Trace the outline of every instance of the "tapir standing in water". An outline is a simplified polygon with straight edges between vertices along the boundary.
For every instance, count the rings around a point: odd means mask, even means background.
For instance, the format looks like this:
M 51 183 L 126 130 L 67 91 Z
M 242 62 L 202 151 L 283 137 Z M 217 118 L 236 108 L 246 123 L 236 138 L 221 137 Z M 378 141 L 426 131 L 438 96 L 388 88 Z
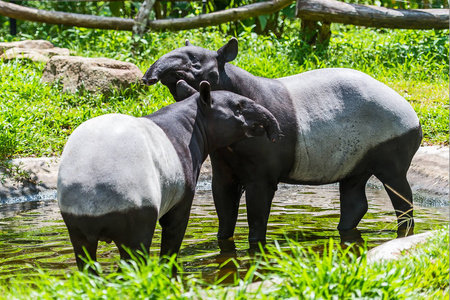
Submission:
M 176 49 L 162 56 L 148 69 L 143 78 L 144 83 L 150 85 L 159 81 L 167 87 L 178 102 L 184 98 L 176 93 L 176 82 L 183 78 L 190 86 L 197 88 L 201 80 L 209 80 L 212 90 L 228 90 L 253 99 L 273 113 L 279 122 L 285 137 L 280 143 L 272 144 L 260 138 L 237 142 L 228 147 L 220 148 L 210 154 L 213 173 L 212 187 L 214 200 L 219 220 L 218 239 L 227 239 L 233 236 L 238 213 L 240 198 L 245 189 L 250 242 L 264 242 L 272 199 L 279 182 L 316 185 L 339 182 L 340 200 L 340 220 L 337 229 L 344 231 L 355 228 L 367 211 L 368 205 L 365 190 L 366 183 L 372 175 L 376 176 L 385 186 L 397 215 L 399 230 L 413 227 L 412 193 L 406 175 L 413 157 L 421 143 L 422 131 L 416 113 L 406 100 L 390 88 L 364 73 L 349 69 L 320 69 L 278 79 L 270 79 L 255 76 L 244 70 L 229 63 L 238 55 L 238 42 L 234 37 L 216 52 L 186 43 L 186 47 Z
M 162 228 L 161 256 L 178 253 L 189 220 L 190 210 L 201 165 L 211 151 L 246 138 L 266 134 L 271 142 L 276 142 L 282 135 L 277 121 L 269 111 L 246 97 L 223 91 L 210 92 L 209 82 L 201 82 L 198 93 L 181 80 L 177 85 L 179 94 L 190 95 L 185 101 L 167 106 L 148 116 L 140 118 L 118 114 L 105 115 L 88 120 L 77 128 L 70 137 L 63 151 L 58 177 L 57 199 L 64 221 L 67 226 L 76 257 L 77 264 L 80 269 L 84 268 L 85 248 L 90 257 L 95 261 L 98 241 L 114 242 L 118 248 L 122 259 L 130 259 L 129 253 L 124 249 L 149 251 L 158 218 Z

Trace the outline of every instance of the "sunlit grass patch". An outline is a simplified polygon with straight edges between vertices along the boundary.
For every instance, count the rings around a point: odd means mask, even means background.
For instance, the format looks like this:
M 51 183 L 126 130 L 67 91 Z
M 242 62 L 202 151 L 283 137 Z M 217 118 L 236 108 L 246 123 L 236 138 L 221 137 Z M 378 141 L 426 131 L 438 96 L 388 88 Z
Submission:
M 122 113 L 137 116 L 147 115 L 174 101 L 170 93 L 160 86 L 143 89 L 135 86 L 120 91 L 116 90 L 110 95 L 87 93 L 64 93 L 58 84 L 47 84 L 40 81 L 44 65 L 38 64 L 21 62 L 17 60 L 0 64 L 0 132 L 0 138 L 3 142 L 0 146 L 0 158 L 4 159 L 19 156 L 51 156 L 60 154 L 68 136 L 72 133 L 75 128 L 88 119 L 107 113 Z
M 369 263 L 366 259 L 366 249 L 355 246 L 342 246 L 332 240 L 326 241 L 322 252 L 301 246 L 298 242 L 289 241 L 289 247 L 281 249 L 277 244 L 267 247 L 263 255 L 256 256 L 247 274 L 241 280 L 237 275 L 234 284 L 220 284 L 221 279 L 214 283 L 206 283 L 197 277 L 180 275 L 172 278 L 171 273 L 175 265 L 173 259 L 167 264 L 160 264 L 158 258 L 153 256 L 144 260 L 140 259 L 127 263 L 123 262 L 119 264 L 121 271 L 99 269 L 100 276 L 89 275 L 83 272 L 75 271 L 58 277 L 38 270 L 36 275 L 3 279 L 0 286 L 1 299 L 226 299 L 230 296 L 234 299 L 448 299 L 449 293 L 449 237 L 448 226 L 438 230 L 437 234 L 428 241 L 404 252 L 402 259 Z M 265 285 L 250 286 L 254 280 L 267 281 Z
M 269 275 L 262 275 L 263 278 L 279 278 L 275 281 L 281 282 L 276 292 L 277 296 L 284 299 L 292 297 L 302 299 L 441 299 L 448 298 L 449 289 L 448 227 L 442 229 L 429 242 L 422 244 L 411 250 L 398 260 L 386 261 L 381 261 L 374 263 L 368 263 L 364 252 L 351 247 L 341 247 L 330 240 L 323 253 L 316 252 L 309 248 L 302 247 L 295 242 L 291 242 L 289 250 L 284 252 L 276 246 L 269 248 L 262 267 L 265 271 L 270 270 Z
M 301 40 L 296 26 L 287 28 L 282 37 L 257 35 L 249 29 L 238 34 L 239 54 L 233 63 L 258 76 L 273 78 L 287 76 L 318 68 L 333 67 L 353 68 L 367 73 L 390 86 L 406 98 L 413 106 L 420 118 L 424 133 L 424 144 L 448 144 L 448 30 L 434 31 L 384 30 L 343 26 L 334 24 L 329 49 L 320 49 Z M 64 93 L 58 84 L 45 84 L 40 82 L 44 64 L 21 61 L 0 62 L 0 160 L 21 156 L 46 156 L 59 155 L 68 137 L 77 126 L 88 119 L 107 113 L 122 113 L 142 117 L 174 101 L 167 89 L 159 83 L 150 87 L 134 86 L 124 91 L 117 91 L 110 95 L 83 93 Z M 231 36 L 214 28 L 175 32 L 149 32 L 141 39 L 138 49 L 132 49 L 133 42 L 129 33 L 116 31 L 53 27 L 34 23 L 29 32 L 22 32 L 15 39 L 47 39 L 59 47 L 68 47 L 73 55 L 93 57 L 106 57 L 134 63 L 144 72 L 157 59 L 164 54 L 183 45 L 186 38 L 196 45 L 217 51 Z M 0 29 L 4 31 L 0 40 L 6 41 L 13 39 L 5 29 Z
M 449 104 L 448 81 L 438 80 L 435 82 L 428 82 L 402 79 L 402 80 L 393 81 L 388 79 L 381 80 L 395 90 L 407 100 L 408 100 L 418 115 L 424 134 L 422 145 L 448 145 L 449 141 Z

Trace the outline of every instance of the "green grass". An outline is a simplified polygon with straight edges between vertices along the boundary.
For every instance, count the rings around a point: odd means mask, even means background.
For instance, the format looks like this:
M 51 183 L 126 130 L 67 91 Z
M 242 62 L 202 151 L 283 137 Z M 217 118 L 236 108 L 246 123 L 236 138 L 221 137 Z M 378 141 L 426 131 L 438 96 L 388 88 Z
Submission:
M 0 80 L 2 88 L 0 92 L 0 141 L 6 141 L 0 145 L 0 158 L 7 158 L 15 156 L 46 156 L 59 155 L 67 138 L 74 129 L 83 122 L 96 116 L 108 113 L 124 113 L 139 116 L 150 114 L 162 106 L 170 103 L 169 93 L 162 89 L 157 93 L 152 93 L 133 86 L 127 90 L 117 91 L 108 96 L 100 94 L 87 94 L 82 96 L 78 93 L 72 94 L 61 92 L 61 88 L 56 85 L 52 86 L 39 82 L 44 65 L 40 64 L 31 64 L 27 62 L 13 61 L 12 62 L 0 64 Z M 158 95 L 158 103 L 153 103 L 153 94 Z
M 448 144 L 448 102 L 448 31 L 377 30 L 373 29 L 360 29 L 350 26 L 335 26 L 329 49 L 325 50 L 303 43 L 297 32 L 298 24 L 293 24 L 280 39 L 273 36 L 259 36 L 249 30 L 241 32 L 238 37 L 240 50 L 238 57 L 233 63 L 256 75 L 273 78 L 291 75 L 313 69 L 329 67 L 347 67 L 364 71 L 390 86 L 409 100 L 418 114 L 424 130 L 424 144 Z M 102 114 L 115 112 L 140 116 L 148 114 L 173 101 L 167 89 L 160 84 L 147 88 L 135 86 L 125 91 L 116 92 L 109 96 L 96 94 L 64 93 L 58 84 L 50 85 L 39 82 L 45 65 L 31 62 L 11 61 L 0 63 L 0 161 L 13 157 L 59 155 L 70 133 L 79 125 L 88 119 Z M 171 33 L 147 33 L 141 41 L 139 49 L 132 49 L 133 42 L 129 33 L 122 32 L 74 28 L 66 29 L 57 26 L 34 25 L 34 31 L 20 33 L 15 39 L 38 38 L 46 39 L 61 47 L 68 47 L 74 55 L 94 57 L 104 56 L 115 59 L 133 62 L 144 72 L 157 58 L 175 48 L 182 46 L 187 37 L 193 44 L 216 50 L 231 37 L 213 29 Z M 14 38 L 6 33 L 7 29 L 4 25 L 0 29 L 0 41 L 10 41 Z
M 220 284 L 220 278 L 215 284 L 207 284 L 194 277 L 170 277 L 172 263 L 159 265 L 157 258 L 153 257 L 145 261 L 140 260 L 129 263 L 121 262 L 122 273 L 100 271 L 100 277 L 92 276 L 82 272 L 67 274 L 61 278 L 41 272 L 32 277 L 17 277 L 1 282 L 0 293 L 2 299 L 199 299 L 203 298 L 214 299 L 227 299 L 231 297 L 235 299 L 449 299 L 449 261 L 448 257 L 449 247 L 449 227 L 440 229 L 436 235 L 425 243 L 405 252 L 403 257 L 397 260 L 368 263 L 366 259 L 366 251 L 354 246 L 341 246 L 332 240 L 324 244 L 324 251 L 319 253 L 309 248 L 305 248 L 293 241 L 289 241 L 289 250 L 281 249 L 277 245 L 269 246 L 264 255 L 255 258 L 254 263 L 243 279 L 236 280 L 232 286 Z M 248 286 L 254 279 L 275 281 L 278 284 L 248 291 Z M 362 254 L 359 258 L 353 253 Z
M 398 92 L 408 100 L 415 110 L 419 117 L 424 134 L 422 144 L 425 145 L 435 144 L 444 145 L 448 145 L 449 139 L 449 90 L 448 81 L 440 84 L 435 84 L 431 82 L 400 80 L 396 82 L 384 82 Z
M 342 248 L 331 241 L 326 246 L 323 253 L 318 253 L 309 248 L 305 249 L 292 242 L 288 251 L 282 251 L 276 248 L 269 248 L 269 255 L 264 261 L 265 270 L 273 274 L 263 277 L 278 278 L 281 283 L 276 289 L 277 297 L 282 298 L 313 299 L 447 299 L 449 295 L 449 268 L 448 251 L 449 247 L 448 228 L 444 228 L 427 243 L 407 252 L 401 259 L 397 260 L 368 263 L 364 251 L 359 259 L 353 252 L 359 252 L 352 247 Z
M 424 144 L 448 144 L 448 31 L 377 30 L 371 29 L 360 29 L 349 26 L 335 26 L 329 49 L 325 50 L 303 43 L 296 30 L 299 25 L 294 23 L 282 38 L 255 35 L 250 29 L 239 34 L 240 52 L 234 63 L 256 75 L 275 78 L 324 67 L 348 67 L 364 71 L 390 86 L 409 100 L 418 114 L 424 130 Z M 148 114 L 173 101 L 167 89 L 160 84 L 149 88 L 135 86 L 125 91 L 116 92 L 109 96 L 96 94 L 64 93 L 58 84 L 50 85 L 39 82 L 45 65 L 31 62 L 9 61 L 0 64 L 0 160 L 22 156 L 46 156 L 59 155 L 67 138 L 76 127 L 88 119 L 102 114 L 115 112 L 140 116 Z M 214 29 L 172 33 L 149 33 L 141 40 L 139 49 L 132 49 L 133 42 L 129 33 L 77 28 L 64 29 L 56 26 L 35 25 L 35 32 L 22 33 L 15 39 L 40 38 L 49 40 L 59 47 L 68 47 L 74 55 L 94 57 L 102 56 L 135 63 L 143 72 L 160 56 L 175 48 L 182 46 L 187 37 L 193 44 L 216 50 L 231 37 Z M 6 33 L 6 26 L 0 29 L 0 40 L 7 41 L 14 39 Z

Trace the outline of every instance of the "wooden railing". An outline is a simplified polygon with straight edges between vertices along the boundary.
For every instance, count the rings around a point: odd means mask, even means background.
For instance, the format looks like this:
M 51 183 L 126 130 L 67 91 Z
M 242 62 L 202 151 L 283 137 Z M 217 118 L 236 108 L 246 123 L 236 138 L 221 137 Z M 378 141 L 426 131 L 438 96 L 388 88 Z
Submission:
M 296 15 L 303 20 L 318 21 L 322 21 L 330 23 L 339 23 L 357 25 L 369 27 L 388 28 L 415 29 L 449 29 L 449 9 L 394 9 L 369 5 L 351 4 L 333 0 L 297 0 Z
M 274 13 L 292 4 L 295 0 L 273 0 L 246 5 L 237 8 L 233 8 L 192 17 L 149 20 L 144 18 L 141 24 L 134 19 L 114 17 L 101 17 L 91 15 L 42 10 L 19 5 L 0 0 L 0 15 L 15 19 L 55 24 L 90 28 L 135 31 L 138 24 L 144 30 L 164 30 L 177 31 L 218 25 L 225 23 Z M 368 5 L 351 4 L 333 0 L 297 0 L 296 16 L 302 19 L 302 31 L 317 32 L 309 35 L 311 40 L 328 41 L 330 33 L 330 23 L 341 23 L 371 27 L 417 29 L 449 29 L 449 9 L 393 9 Z M 149 3 L 153 6 L 156 0 L 145 0 Z M 185 0 L 189 1 L 207 1 L 205 0 Z M 84 1 L 101 1 L 99 0 L 80 0 Z M 321 25 L 316 24 L 320 21 Z
M 132 31 L 135 20 L 133 19 L 113 17 L 102 17 L 90 15 L 70 13 L 55 11 L 40 10 L 11 3 L 0 1 L 0 15 L 15 19 L 71 26 L 90 28 L 123 30 Z M 223 23 L 246 19 L 276 12 L 286 7 L 294 2 L 294 0 L 273 0 L 262 2 L 246 5 L 239 7 L 186 18 L 149 20 L 147 24 L 147 29 L 154 30 L 168 30 L 172 31 L 192 29 L 196 28 L 219 25 Z

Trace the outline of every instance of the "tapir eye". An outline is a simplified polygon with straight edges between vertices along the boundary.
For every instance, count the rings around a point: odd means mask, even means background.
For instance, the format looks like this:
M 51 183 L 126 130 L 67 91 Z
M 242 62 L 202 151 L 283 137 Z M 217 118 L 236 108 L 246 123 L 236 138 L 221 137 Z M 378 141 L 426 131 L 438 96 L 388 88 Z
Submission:
M 201 65 L 199 64 L 194 64 L 192 65 L 194 69 L 199 70 L 201 69 Z

